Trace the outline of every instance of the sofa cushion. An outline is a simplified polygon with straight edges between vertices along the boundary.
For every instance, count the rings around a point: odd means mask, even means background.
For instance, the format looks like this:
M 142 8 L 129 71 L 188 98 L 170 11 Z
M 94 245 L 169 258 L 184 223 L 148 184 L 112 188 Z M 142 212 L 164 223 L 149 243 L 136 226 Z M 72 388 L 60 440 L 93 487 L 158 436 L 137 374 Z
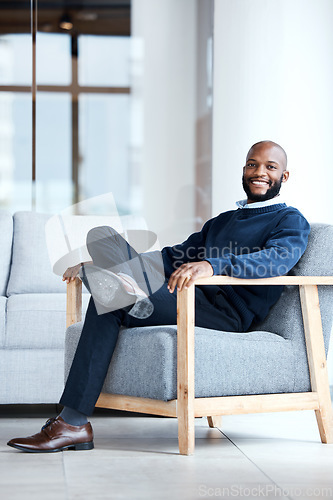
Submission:
M 0 297 L 0 347 L 3 347 L 5 341 L 6 321 L 6 312 L 7 298 L 5 297 Z
M 66 285 L 60 277 L 67 267 L 74 265 L 83 260 L 90 260 L 90 257 L 84 245 L 87 231 L 92 227 L 102 224 L 111 224 L 114 218 L 105 216 L 72 217 L 68 219 L 68 225 L 65 229 L 67 239 L 70 234 L 73 238 L 72 244 L 73 250 L 66 254 L 66 240 L 61 226 L 49 224 L 50 218 L 57 223 L 58 217 L 32 212 L 17 212 L 14 216 L 14 230 L 12 263 L 7 291 L 8 295 L 24 293 L 66 293 Z M 145 223 L 143 218 L 135 216 L 125 216 L 121 218 L 122 226 L 126 229 L 135 229 L 144 227 Z M 55 269 L 55 260 L 59 250 L 62 256 L 66 257 L 60 272 Z M 76 223 L 76 219 L 85 221 L 80 231 L 81 225 Z M 48 240 L 49 250 L 47 247 L 45 226 L 48 230 Z M 76 248 L 74 244 L 79 242 L 82 247 Z M 84 287 L 83 292 L 87 292 Z M 57 276 L 53 271 L 57 272 Z
M 7 309 L 7 323 L 5 347 L 11 349 L 15 348 L 36 349 L 63 349 L 66 329 L 66 294 L 25 294 L 13 295 L 8 298 Z M 85 294 L 82 299 L 83 305 L 82 309 L 84 314 L 87 308 L 89 295 Z
M 16 349 L 6 350 L 2 349 L 0 352 L 0 377 L 1 383 L 0 400 L 0 404 L 34 404 L 57 403 L 63 390 L 63 379 L 62 375 L 64 362 L 62 349 Z
M 50 218 L 47 222 L 45 226 L 48 251 L 52 267 L 55 274 L 62 275 L 67 268 L 75 265 L 79 262 L 90 261 L 91 259 L 86 244 L 87 233 L 93 228 L 100 226 L 111 226 L 119 232 L 125 235 L 125 237 L 134 247 L 138 252 L 152 249 L 148 242 L 154 234 L 146 230 L 146 224 L 144 218 L 136 215 L 119 216 L 97 215 L 85 215 L 59 214 Z M 146 243 L 146 247 L 137 249 L 135 243 L 139 242 Z M 139 238 L 134 238 L 139 233 Z
M 45 230 L 45 224 L 50 216 L 46 214 L 42 214 L 31 212 L 17 212 L 14 216 L 14 225 L 13 248 L 12 263 L 9 281 L 7 291 L 8 296 L 13 294 L 28 293 L 66 293 L 66 284 L 57 276 L 53 273 L 49 259 L 46 245 Z
M 269 332 L 234 333 L 210 330 L 196 326 L 195 333 L 195 397 L 208 397 L 247 394 L 261 394 L 273 392 L 287 392 L 309 390 L 309 378 L 307 372 L 307 365 L 298 365 L 298 369 L 302 371 L 301 383 L 295 383 L 296 356 L 302 357 L 292 342 Z M 165 400 L 175 399 L 177 392 L 176 370 L 177 362 L 177 326 L 154 326 L 156 327 L 134 328 L 121 330 L 104 385 L 103 392 Z M 65 352 L 65 369 L 68 374 L 82 328 L 82 322 L 71 326 L 67 330 Z M 306 362 L 306 355 L 304 351 L 302 359 Z
M 11 214 L 4 212 L 0 212 L 0 229 L 1 233 L 0 248 L 0 253 L 1 257 L 0 262 L 0 295 L 5 297 L 6 293 L 10 269 L 12 247 L 13 227 L 13 219 Z

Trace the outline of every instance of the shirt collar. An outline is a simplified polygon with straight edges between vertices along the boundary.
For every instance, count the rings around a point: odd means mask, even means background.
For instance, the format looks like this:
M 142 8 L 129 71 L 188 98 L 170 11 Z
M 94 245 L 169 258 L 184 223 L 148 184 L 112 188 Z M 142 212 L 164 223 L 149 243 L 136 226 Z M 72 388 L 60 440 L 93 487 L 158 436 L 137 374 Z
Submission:
M 239 208 L 246 209 L 251 209 L 265 207 L 273 205 L 278 204 L 284 203 L 280 195 L 277 196 L 271 199 L 264 201 L 247 204 L 247 200 L 246 199 L 242 200 L 236 202 L 236 204 Z

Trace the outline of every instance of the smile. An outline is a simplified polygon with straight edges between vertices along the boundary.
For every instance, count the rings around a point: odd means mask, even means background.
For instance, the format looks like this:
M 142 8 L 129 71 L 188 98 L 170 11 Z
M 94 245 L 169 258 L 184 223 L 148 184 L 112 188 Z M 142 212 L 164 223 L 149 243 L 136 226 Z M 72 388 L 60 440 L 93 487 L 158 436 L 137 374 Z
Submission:
M 266 181 L 253 180 L 249 182 L 253 183 L 252 184 L 260 186 L 264 186 L 270 184 L 268 183 L 270 182 Z

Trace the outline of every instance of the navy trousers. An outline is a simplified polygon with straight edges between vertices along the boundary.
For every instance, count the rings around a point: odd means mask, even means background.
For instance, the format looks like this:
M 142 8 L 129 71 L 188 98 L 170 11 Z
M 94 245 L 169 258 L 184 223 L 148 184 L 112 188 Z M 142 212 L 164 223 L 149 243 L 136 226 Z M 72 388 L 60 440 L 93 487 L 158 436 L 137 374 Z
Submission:
M 142 319 L 134 318 L 128 314 L 130 307 L 98 315 L 91 296 L 80 339 L 63 393 L 59 403 L 77 410 L 87 415 L 92 414 L 103 385 L 116 344 L 119 332 L 121 326 L 132 327 L 163 325 L 174 325 L 177 321 L 177 296 L 176 289 L 172 295 L 167 288 L 168 276 L 159 288 L 149 296 L 154 306 L 154 311 L 148 318 Z M 132 275 L 141 287 L 149 289 L 149 277 L 154 275 L 154 262 L 156 261 L 155 285 L 161 278 L 158 253 L 144 254 L 138 255 L 132 247 L 115 231 L 107 226 L 93 229 L 88 235 L 87 240 L 88 250 L 95 265 L 105 268 L 113 268 L 119 265 L 119 270 Z M 196 286 L 195 295 L 195 322 L 196 326 L 219 330 L 239 332 L 244 331 L 241 320 L 238 314 L 223 295 L 219 295 L 218 304 L 213 303 L 204 293 L 202 288 Z M 144 282 L 142 276 L 146 277 Z M 147 265 L 149 269 L 147 274 Z

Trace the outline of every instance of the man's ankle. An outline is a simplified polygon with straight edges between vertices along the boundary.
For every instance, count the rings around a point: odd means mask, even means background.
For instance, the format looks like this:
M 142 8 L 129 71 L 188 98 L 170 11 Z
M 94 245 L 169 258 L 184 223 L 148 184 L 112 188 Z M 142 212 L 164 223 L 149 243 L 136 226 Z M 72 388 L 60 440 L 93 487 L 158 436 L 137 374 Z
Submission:
M 76 426 L 80 426 L 85 425 L 88 421 L 87 415 L 84 414 L 78 411 L 69 407 L 65 406 L 61 412 L 60 415 L 63 419 L 64 421 L 70 425 Z

